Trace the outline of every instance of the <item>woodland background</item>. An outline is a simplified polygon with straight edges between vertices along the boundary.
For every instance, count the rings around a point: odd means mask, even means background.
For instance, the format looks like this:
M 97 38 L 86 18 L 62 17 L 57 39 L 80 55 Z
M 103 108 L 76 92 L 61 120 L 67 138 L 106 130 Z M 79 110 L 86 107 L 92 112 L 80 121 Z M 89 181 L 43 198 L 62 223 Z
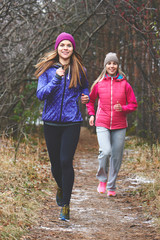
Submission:
M 160 141 L 160 57 L 160 5 L 158 0 L 51 0 L 2 0 L 0 3 L 0 21 L 1 25 L 0 48 L 0 64 L 1 68 L 0 87 L 0 134 L 4 133 L 7 135 L 14 134 L 20 138 L 34 132 L 37 121 L 41 115 L 42 108 L 41 104 L 36 97 L 37 80 L 34 76 L 34 66 L 42 54 L 53 49 L 53 42 L 59 33 L 63 31 L 71 33 L 75 38 L 78 52 L 82 55 L 84 64 L 87 69 L 89 82 L 90 86 L 102 70 L 104 58 L 107 52 L 116 52 L 120 59 L 120 67 L 126 74 L 129 82 L 132 86 L 136 95 L 138 103 L 138 110 L 129 116 L 129 123 L 128 134 L 135 134 L 146 139 L 152 145 Z M 87 114 L 83 108 L 84 119 Z
M 66 235 L 71 237 L 67 239 L 81 239 L 80 233 L 83 239 L 91 239 L 94 233 L 93 228 L 105 240 L 107 232 L 108 239 L 117 239 L 121 236 L 126 239 L 159 239 L 157 229 L 160 225 L 160 167 L 160 38 L 160 7 L 159 0 L 0 0 L 0 73 L 0 200 L 0 238 L 5 240 L 26 239 L 51 239 L 55 236 L 60 239 L 66 239 Z M 95 193 L 97 184 L 95 176 L 97 165 L 98 146 L 96 136 L 92 131 L 82 128 L 81 135 L 75 160 L 76 185 L 77 191 L 74 192 L 73 206 L 76 205 L 76 197 L 80 208 L 87 215 L 82 214 L 80 219 L 78 210 L 72 207 L 73 220 L 77 218 L 77 224 L 66 228 L 56 221 L 59 211 L 54 205 L 53 193 L 55 193 L 56 185 L 51 175 L 49 161 L 45 142 L 42 136 L 41 114 L 43 105 L 36 97 L 37 80 L 34 75 L 35 70 L 34 66 L 43 54 L 53 49 L 56 36 L 64 30 L 74 35 L 77 51 L 82 55 L 84 64 L 87 69 L 89 83 L 90 87 L 103 68 L 103 63 L 106 53 L 115 51 L 120 59 L 120 67 L 125 73 L 129 82 L 133 87 L 138 103 L 138 110 L 128 116 L 129 127 L 126 134 L 135 136 L 126 138 L 124 159 L 119 178 L 118 196 L 114 201 L 110 201 L 104 197 L 98 206 Z M 109 216 L 110 224 L 98 215 L 101 208 L 106 210 L 107 220 Z M 117 211 L 117 206 L 123 213 L 120 222 L 117 213 L 114 217 L 113 211 L 108 215 L 110 208 Z M 57 228 L 52 232 L 40 230 L 37 226 L 46 226 L 55 227 L 55 223 Z M 88 126 L 88 117 L 85 107 L 81 105 L 84 119 L 84 126 Z M 85 197 L 88 193 L 87 201 L 79 201 L 79 192 Z M 135 213 L 135 222 L 130 222 L 131 213 Z M 89 211 L 88 204 L 94 201 L 95 205 L 91 205 L 92 211 Z M 141 184 L 137 186 L 137 179 L 141 179 Z M 88 231 L 82 232 L 87 227 Z M 127 216 L 124 210 L 126 206 Z M 112 224 L 111 219 L 115 219 Z

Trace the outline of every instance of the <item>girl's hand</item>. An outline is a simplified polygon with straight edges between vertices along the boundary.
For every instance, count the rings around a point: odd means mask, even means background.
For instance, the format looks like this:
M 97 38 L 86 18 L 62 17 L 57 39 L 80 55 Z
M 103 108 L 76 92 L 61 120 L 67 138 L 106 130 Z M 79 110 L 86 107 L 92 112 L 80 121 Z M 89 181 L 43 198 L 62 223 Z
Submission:
M 83 104 L 87 104 L 89 102 L 89 98 L 88 95 L 84 95 L 82 92 L 81 99 L 81 103 Z
M 64 76 L 65 75 L 65 71 L 66 70 L 62 69 L 62 67 L 61 67 L 57 69 L 56 74 L 60 76 Z
M 89 124 L 90 126 L 94 126 L 94 116 L 90 116 L 89 120 Z
M 121 112 L 122 111 L 122 107 L 120 103 L 117 101 L 117 104 L 114 105 L 114 110 L 118 112 Z

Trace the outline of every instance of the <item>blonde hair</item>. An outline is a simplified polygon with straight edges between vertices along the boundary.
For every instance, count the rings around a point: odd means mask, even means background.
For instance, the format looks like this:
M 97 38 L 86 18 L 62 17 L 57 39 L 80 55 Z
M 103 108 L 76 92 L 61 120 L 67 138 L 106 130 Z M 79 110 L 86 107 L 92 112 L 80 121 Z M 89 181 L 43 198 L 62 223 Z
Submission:
M 74 50 L 72 55 L 71 58 L 70 65 L 71 63 L 71 79 L 70 83 L 69 88 L 76 87 L 78 82 L 82 87 L 84 85 L 85 81 L 85 79 L 87 79 L 82 60 L 81 56 Z M 35 71 L 35 75 L 37 79 L 40 76 L 48 69 L 59 61 L 59 58 L 57 48 L 56 50 L 48 52 L 41 58 L 40 58 L 38 62 L 34 67 L 38 69 Z M 81 79 L 80 77 L 81 75 Z
M 91 87 L 91 92 L 93 88 L 98 82 L 102 81 L 105 76 L 107 71 L 106 70 L 106 65 L 98 77 L 93 83 Z M 118 74 L 119 72 L 119 74 L 124 76 L 125 77 L 126 76 L 124 72 L 123 73 L 121 69 L 119 69 L 119 66 L 117 72 Z

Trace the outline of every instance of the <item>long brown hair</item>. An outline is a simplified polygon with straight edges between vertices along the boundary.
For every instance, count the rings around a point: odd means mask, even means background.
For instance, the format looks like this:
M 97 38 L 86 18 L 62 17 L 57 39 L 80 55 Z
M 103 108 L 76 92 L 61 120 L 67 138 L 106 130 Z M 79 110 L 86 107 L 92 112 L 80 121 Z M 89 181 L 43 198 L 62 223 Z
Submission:
M 76 87 L 78 82 L 82 87 L 84 85 L 85 81 L 86 78 L 87 80 L 86 74 L 84 69 L 84 65 L 83 65 L 81 56 L 74 50 L 72 55 L 71 58 L 70 64 L 71 66 L 71 79 L 70 83 L 69 88 Z M 56 50 L 48 52 L 41 58 L 40 58 L 38 62 L 34 67 L 38 69 L 35 71 L 35 75 L 37 79 L 40 75 L 41 75 L 48 69 L 55 64 L 58 63 L 59 59 L 57 48 Z

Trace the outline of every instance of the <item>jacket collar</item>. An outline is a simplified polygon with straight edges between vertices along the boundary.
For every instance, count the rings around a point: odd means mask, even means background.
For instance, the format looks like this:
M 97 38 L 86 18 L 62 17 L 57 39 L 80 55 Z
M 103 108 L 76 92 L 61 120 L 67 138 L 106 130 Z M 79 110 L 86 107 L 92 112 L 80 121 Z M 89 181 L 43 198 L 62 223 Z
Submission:
M 118 73 L 117 75 L 113 77 L 113 80 L 118 81 L 123 81 L 125 79 L 123 75 L 121 75 Z M 111 76 L 107 74 L 105 76 L 106 81 L 107 80 L 111 80 L 112 76 Z
M 53 67 L 58 68 L 62 67 L 62 64 L 61 64 L 58 62 L 54 64 Z

